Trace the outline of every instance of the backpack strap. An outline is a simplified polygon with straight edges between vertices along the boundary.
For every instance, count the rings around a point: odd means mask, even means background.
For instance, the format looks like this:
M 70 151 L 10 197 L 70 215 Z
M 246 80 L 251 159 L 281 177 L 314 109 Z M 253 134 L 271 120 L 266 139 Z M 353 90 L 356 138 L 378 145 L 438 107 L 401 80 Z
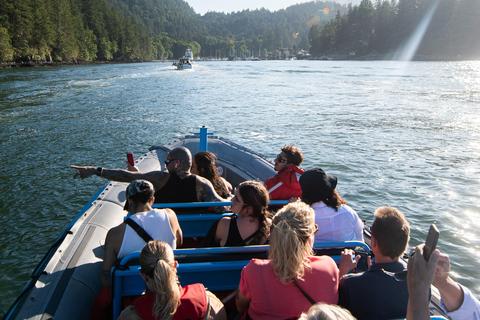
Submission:
M 294 278 L 292 282 L 295 284 L 295 285 L 301 292 L 309 302 L 313 305 L 316 303 L 315 300 L 312 299 L 305 291 L 301 289 L 297 282 L 295 278 Z
M 131 227 L 146 243 L 153 240 L 153 238 L 141 227 L 133 220 L 130 218 L 129 218 L 125 220 L 125 223 Z

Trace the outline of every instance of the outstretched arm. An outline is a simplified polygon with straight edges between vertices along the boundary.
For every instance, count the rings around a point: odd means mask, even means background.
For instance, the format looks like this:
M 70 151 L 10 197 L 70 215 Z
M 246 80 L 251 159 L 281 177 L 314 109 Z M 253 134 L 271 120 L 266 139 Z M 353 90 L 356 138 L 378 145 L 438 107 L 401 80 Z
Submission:
M 169 175 L 168 173 L 160 171 L 153 171 L 144 173 L 142 172 L 135 172 L 119 169 L 110 169 L 98 167 L 88 166 L 79 166 L 71 165 L 70 167 L 77 170 L 74 176 L 74 179 L 78 177 L 82 179 L 88 178 L 93 175 L 97 175 L 103 178 L 110 180 L 121 182 L 130 182 L 136 180 L 141 179 L 149 181 L 153 184 L 155 189 L 157 190 L 164 186 L 164 185 L 168 179 Z
M 213 186 L 210 181 L 200 176 L 196 176 L 197 178 L 196 188 L 197 194 L 197 199 L 202 202 L 219 202 L 228 201 L 228 199 L 224 199 L 219 196 L 216 192 Z M 216 212 L 223 212 L 228 210 L 228 206 L 224 207 L 225 206 L 217 206 L 212 209 Z

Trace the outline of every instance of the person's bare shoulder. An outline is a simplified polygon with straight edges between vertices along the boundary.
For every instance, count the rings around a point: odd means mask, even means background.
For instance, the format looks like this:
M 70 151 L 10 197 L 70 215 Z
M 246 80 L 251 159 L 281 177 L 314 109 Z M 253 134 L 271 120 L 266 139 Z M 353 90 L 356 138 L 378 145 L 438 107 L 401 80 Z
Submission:
M 220 242 L 222 240 L 226 240 L 228 236 L 229 229 L 231 217 L 224 217 L 219 220 L 219 221 L 216 232 L 216 241 Z
M 112 250 L 115 254 L 115 256 L 119 252 L 121 244 L 122 244 L 123 238 L 125 231 L 126 226 L 125 223 L 123 223 L 109 230 L 107 234 L 105 242 L 106 250 Z
M 178 219 L 175 212 L 171 209 L 168 208 L 164 209 L 169 219 L 177 220 L 178 222 Z

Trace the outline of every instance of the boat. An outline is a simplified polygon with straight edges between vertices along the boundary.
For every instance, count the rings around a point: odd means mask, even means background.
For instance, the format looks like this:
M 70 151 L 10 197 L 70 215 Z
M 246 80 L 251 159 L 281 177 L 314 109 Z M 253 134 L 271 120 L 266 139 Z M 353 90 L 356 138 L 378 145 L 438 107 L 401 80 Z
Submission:
M 123 222 L 127 214 L 124 208 L 126 183 L 110 181 L 96 193 L 63 231 L 31 274 L 31 278 L 2 319 L 66 319 L 73 320 L 90 318 L 91 307 L 95 298 L 101 289 L 100 279 L 104 240 L 109 229 Z M 263 155 L 223 138 L 207 132 L 207 128 L 202 127 L 198 133 L 180 138 L 168 144 L 151 147 L 148 152 L 136 159 L 134 164 L 142 171 L 161 170 L 168 153 L 174 148 L 182 146 L 188 148 L 193 154 L 199 151 L 206 150 L 216 153 L 219 171 L 234 187 L 244 180 L 257 180 L 264 181 L 275 174 L 272 162 L 266 159 Z M 182 285 L 198 282 L 203 282 L 227 303 L 231 305 L 243 266 L 252 258 L 266 258 L 268 245 L 260 246 L 225 248 L 181 248 L 174 251 L 176 259 L 180 261 L 178 272 Z M 205 207 L 232 204 L 228 202 L 210 203 L 155 204 L 154 207 L 170 207 L 176 211 L 185 239 L 195 239 L 204 235 L 213 222 L 220 218 L 222 214 L 206 211 Z M 114 309 L 118 315 L 118 295 L 140 294 L 144 289 L 144 284 L 138 273 L 138 251 L 124 258 L 112 274 Z M 339 259 L 339 252 L 346 246 L 369 252 L 369 245 L 354 243 L 341 243 L 315 244 L 314 248 L 318 254 L 328 254 Z M 437 294 L 432 290 L 431 310 L 436 310 L 434 314 L 441 314 Z M 203 211 L 195 213 L 191 211 L 182 213 L 180 208 L 196 207 Z M 288 201 L 271 202 L 280 206 Z M 368 228 L 365 229 L 367 239 L 369 237 Z M 213 277 L 219 281 L 212 282 Z M 210 276 L 215 271 L 215 277 Z
M 188 48 L 187 48 L 185 52 L 185 55 L 181 58 L 180 58 L 178 62 L 174 62 L 172 65 L 176 67 L 178 71 L 179 70 L 188 69 L 192 69 L 193 67 L 193 57 L 192 50 Z

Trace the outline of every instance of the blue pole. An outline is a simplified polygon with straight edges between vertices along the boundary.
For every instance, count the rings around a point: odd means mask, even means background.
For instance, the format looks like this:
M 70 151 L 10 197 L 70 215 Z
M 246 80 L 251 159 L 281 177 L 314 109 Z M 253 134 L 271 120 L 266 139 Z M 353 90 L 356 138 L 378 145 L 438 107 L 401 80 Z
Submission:
M 207 136 L 209 135 L 213 135 L 213 133 L 208 133 L 208 128 L 207 128 L 204 126 L 203 125 L 201 129 L 200 127 L 200 133 L 193 133 L 200 136 L 199 151 L 208 151 L 207 148 L 208 150 L 207 144 L 208 146 L 208 141 Z
M 207 130 L 208 130 L 204 125 L 201 129 L 200 127 L 200 140 L 199 151 L 207 151 Z
M 227 201 L 223 202 L 201 202 L 179 203 L 156 203 L 151 206 L 154 208 L 159 208 L 157 209 L 166 208 L 195 208 L 222 206 L 231 206 L 232 203 L 230 201 Z M 269 205 L 285 205 L 289 203 L 289 201 L 287 200 L 273 200 L 269 202 Z

